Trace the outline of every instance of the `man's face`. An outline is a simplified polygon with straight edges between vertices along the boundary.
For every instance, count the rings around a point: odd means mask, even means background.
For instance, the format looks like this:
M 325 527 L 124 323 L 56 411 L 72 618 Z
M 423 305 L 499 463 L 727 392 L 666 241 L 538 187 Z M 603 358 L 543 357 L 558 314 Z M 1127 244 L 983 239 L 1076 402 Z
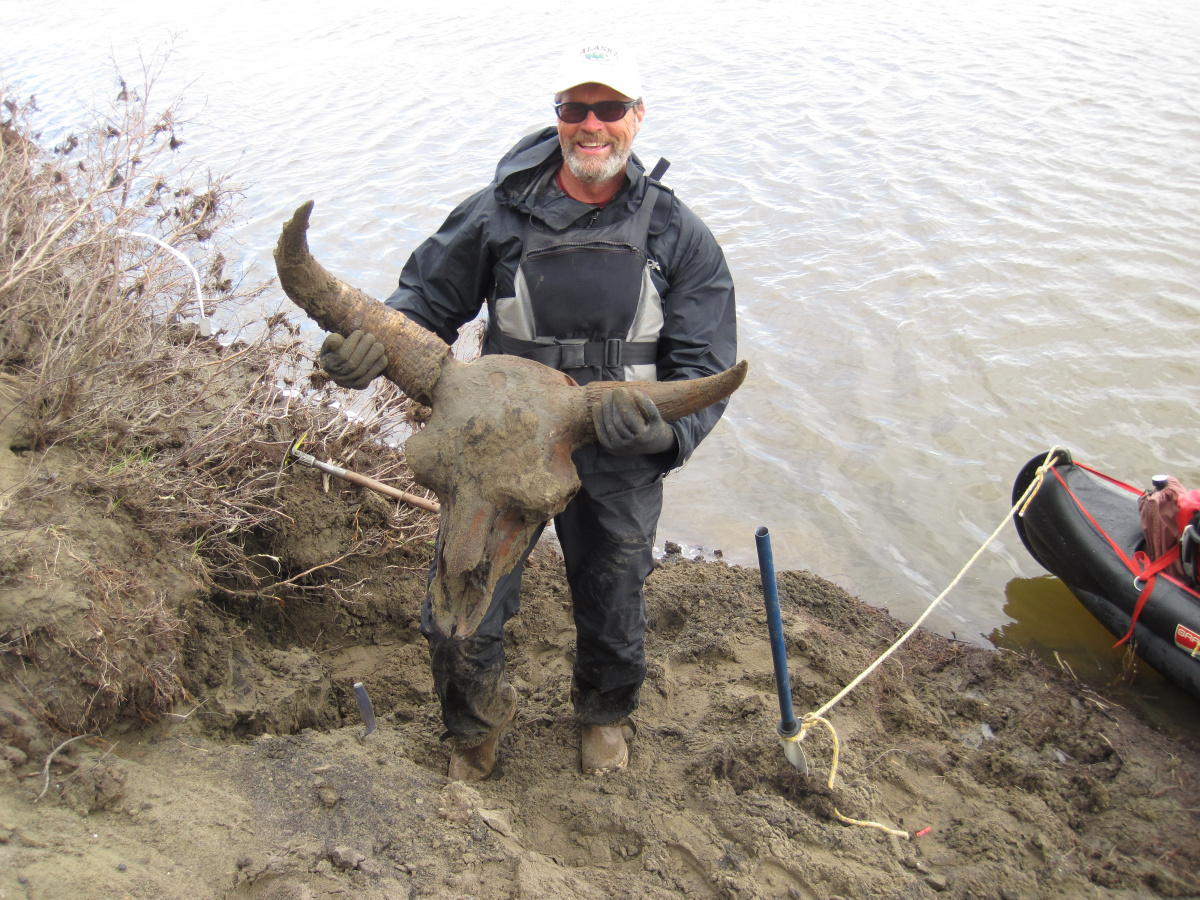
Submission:
M 574 176 L 584 183 L 604 183 L 623 173 L 630 154 L 633 142 L 644 116 L 644 107 L 634 107 L 616 122 L 601 122 L 592 111 L 582 123 L 571 124 L 558 120 L 558 134 L 565 161 Z M 572 88 L 561 95 L 558 102 L 580 102 L 590 104 L 611 100 L 627 101 L 631 99 L 604 85 L 589 83 Z

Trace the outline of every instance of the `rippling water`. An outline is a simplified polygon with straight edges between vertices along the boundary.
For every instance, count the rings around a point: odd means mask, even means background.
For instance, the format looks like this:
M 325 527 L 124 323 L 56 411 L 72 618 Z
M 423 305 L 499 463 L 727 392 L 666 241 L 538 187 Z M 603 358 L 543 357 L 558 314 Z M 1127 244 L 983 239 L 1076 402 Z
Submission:
M 1025 460 L 1057 443 L 1123 480 L 1140 483 L 1162 470 L 1200 488 L 1197 456 L 1200 307 L 1200 5 L 1166 0 L 1013 3 L 665 3 L 644 11 L 609 3 L 613 28 L 639 49 L 649 112 L 637 146 L 643 159 L 672 158 L 668 182 L 705 219 L 725 248 L 739 289 L 740 355 L 751 360 L 750 376 L 722 423 L 685 469 L 670 478 L 659 537 L 753 564 L 755 527 L 770 527 L 777 567 L 807 567 L 904 618 L 915 618 L 1006 516 L 1012 482 Z M 130 72 L 176 34 L 160 97 L 183 90 L 205 128 L 190 130 L 188 150 L 245 185 L 244 263 L 270 276 L 270 248 L 287 213 L 306 198 L 318 201 L 311 242 L 325 265 L 379 297 L 389 293 L 408 253 L 462 198 L 486 182 L 498 157 L 518 136 L 551 120 L 547 84 L 561 39 L 591 24 L 534 3 L 425 5 L 268 3 L 118 4 L 3 2 L 0 70 L 38 97 L 49 127 L 68 125 L 94 96 L 115 92 L 110 56 Z M 1037 619 L 1038 602 L 1009 603 L 1048 583 L 1009 527 L 930 621 L 941 631 L 976 640 L 1019 617 Z

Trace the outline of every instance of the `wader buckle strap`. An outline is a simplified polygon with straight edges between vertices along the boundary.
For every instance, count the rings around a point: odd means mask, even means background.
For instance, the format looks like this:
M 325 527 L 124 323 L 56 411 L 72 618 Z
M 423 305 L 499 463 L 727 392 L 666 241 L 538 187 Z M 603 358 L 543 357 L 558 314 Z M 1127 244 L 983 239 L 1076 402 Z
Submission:
M 557 368 L 566 369 L 571 368 L 580 368 L 584 366 L 586 358 L 585 343 L 571 343 L 565 342 L 556 348 L 560 354 Z
M 525 341 L 497 332 L 498 342 L 503 353 L 527 358 L 559 370 L 592 367 L 612 368 L 656 363 L 657 359 L 657 341 L 628 342 L 615 338 L 599 341 L 569 340 L 555 341 L 545 339 L 538 341 Z
M 674 201 L 673 191 L 661 183 L 661 179 L 666 172 L 670 165 L 669 159 L 661 158 L 647 177 L 650 184 L 645 202 L 653 201 L 653 208 L 647 234 L 657 236 L 664 232 L 669 223 Z
M 604 344 L 605 348 L 604 353 L 606 367 L 614 367 L 622 365 L 623 352 L 622 354 L 624 342 L 619 339 L 607 339 Z

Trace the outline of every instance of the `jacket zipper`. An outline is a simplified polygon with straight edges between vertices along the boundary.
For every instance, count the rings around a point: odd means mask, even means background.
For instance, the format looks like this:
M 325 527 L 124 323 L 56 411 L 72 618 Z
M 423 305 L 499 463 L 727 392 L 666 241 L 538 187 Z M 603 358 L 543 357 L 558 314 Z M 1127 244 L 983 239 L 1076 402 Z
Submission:
M 555 255 L 560 253 L 573 252 L 579 249 L 592 249 L 611 252 L 631 253 L 641 255 L 641 251 L 633 245 L 621 242 L 603 241 L 575 241 L 558 243 L 533 250 L 528 252 L 524 258 L 531 259 L 543 256 Z

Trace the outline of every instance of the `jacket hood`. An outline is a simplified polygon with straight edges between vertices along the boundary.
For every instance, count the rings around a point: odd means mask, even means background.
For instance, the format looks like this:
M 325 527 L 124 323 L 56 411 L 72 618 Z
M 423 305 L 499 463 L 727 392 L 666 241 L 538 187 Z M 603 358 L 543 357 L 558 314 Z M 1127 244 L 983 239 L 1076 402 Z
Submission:
M 494 192 L 496 201 L 521 213 L 534 215 L 556 231 L 565 228 L 596 207 L 571 198 L 557 188 L 553 179 L 563 160 L 556 127 L 549 126 L 524 137 L 507 152 L 497 165 Z M 644 167 L 635 153 L 631 153 L 626 169 L 628 183 L 618 192 L 611 205 L 618 206 L 628 203 L 639 203 L 645 191 Z

